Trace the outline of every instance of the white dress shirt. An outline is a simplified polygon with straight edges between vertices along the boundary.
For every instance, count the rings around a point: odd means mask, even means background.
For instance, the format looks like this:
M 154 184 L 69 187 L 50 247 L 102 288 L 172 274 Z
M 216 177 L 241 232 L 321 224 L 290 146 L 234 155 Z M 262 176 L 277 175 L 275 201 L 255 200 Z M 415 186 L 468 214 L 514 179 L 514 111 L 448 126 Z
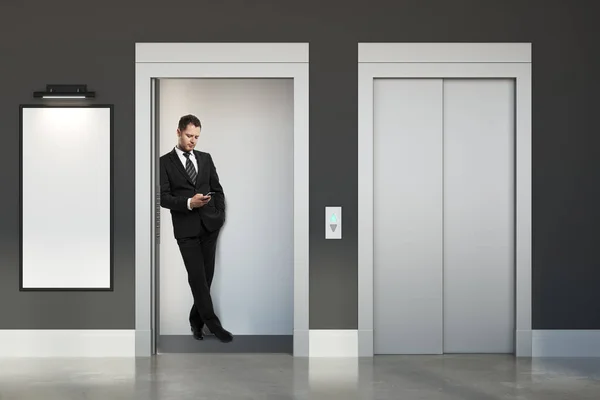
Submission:
M 184 169 L 186 169 L 187 159 L 185 156 L 183 151 L 177 146 L 175 146 L 175 150 L 179 157 L 183 165 Z M 197 173 L 198 173 L 198 169 L 197 160 L 192 150 L 191 156 L 189 158 L 191 161 Z M 191 198 L 188 198 L 187 202 L 187 206 L 190 211 L 192 210 L 191 205 Z

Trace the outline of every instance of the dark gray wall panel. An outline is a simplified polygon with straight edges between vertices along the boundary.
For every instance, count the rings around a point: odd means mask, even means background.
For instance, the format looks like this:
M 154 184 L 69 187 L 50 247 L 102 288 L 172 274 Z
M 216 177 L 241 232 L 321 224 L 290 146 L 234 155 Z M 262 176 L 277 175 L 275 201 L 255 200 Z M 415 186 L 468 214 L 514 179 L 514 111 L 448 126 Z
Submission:
M 537 329 L 600 329 L 600 309 L 598 237 L 600 168 L 597 159 L 598 137 L 599 81 L 595 76 L 600 67 L 596 41 L 599 6 L 591 1 L 570 2 L 553 0 L 511 1 L 331 1 L 182 1 L 175 4 L 156 0 L 85 3 L 73 0 L 54 2 L 37 0 L 26 3 L 4 1 L 0 7 L 1 94 L 0 99 L 0 178 L 3 194 L 0 198 L 0 329 L 81 328 L 130 329 L 134 328 L 134 42 L 139 41 L 310 41 L 310 248 L 310 328 L 352 329 L 357 327 L 357 77 L 356 54 L 358 41 L 476 41 L 533 41 L 533 326 Z M 106 293 L 18 292 L 18 226 L 18 104 L 33 103 L 31 93 L 49 83 L 86 83 L 99 94 L 95 102 L 115 104 L 115 291 Z M 323 227 L 325 205 L 343 205 L 344 240 L 325 240 Z

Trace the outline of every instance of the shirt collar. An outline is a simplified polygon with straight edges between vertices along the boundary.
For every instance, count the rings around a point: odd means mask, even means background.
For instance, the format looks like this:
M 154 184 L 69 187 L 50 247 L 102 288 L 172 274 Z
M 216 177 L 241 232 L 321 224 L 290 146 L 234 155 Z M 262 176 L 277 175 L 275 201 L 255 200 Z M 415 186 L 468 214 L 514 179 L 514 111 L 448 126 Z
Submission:
M 175 146 L 175 150 L 180 157 L 183 156 L 184 156 L 184 151 L 183 151 L 177 146 Z M 189 154 L 194 154 L 193 151 Z

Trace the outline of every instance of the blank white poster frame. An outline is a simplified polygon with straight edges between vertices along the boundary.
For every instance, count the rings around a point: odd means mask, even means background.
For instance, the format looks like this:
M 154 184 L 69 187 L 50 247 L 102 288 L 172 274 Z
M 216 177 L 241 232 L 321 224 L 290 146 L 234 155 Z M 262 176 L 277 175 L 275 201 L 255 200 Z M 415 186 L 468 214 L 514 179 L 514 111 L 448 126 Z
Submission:
M 61 104 L 22 104 L 19 109 L 20 195 L 20 233 L 19 291 L 114 291 L 113 181 L 114 111 L 113 105 L 99 104 Z M 78 188 L 72 193 L 64 188 L 69 186 Z
M 358 127 L 358 192 L 358 248 L 358 299 L 359 357 L 370 357 L 374 355 L 373 336 L 373 197 L 361 195 L 373 192 L 373 85 L 375 79 L 394 78 L 507 78 L 515 80 L 515 161 L 515 246 L 516 284 L 516 328 L 515 337 L 517 357 L 532 357 L 532 278 L 531 274 L 532 260 L 532 212 L 531 199 L 532 163 L 531 146 L 532 126 L 531 43 L 358 43 L 358 94 L 359 104 Z
M 293 355 L 297 357 L 308 357 L 308 310 L 308 253 L 309 249 L 308 210 L 309 193 L 308 168 L 309 164 L 308 131 L 309 105 L 308 88 L 308 43 L 136 43 L 135 146 L 136 187 L 135 192 L 135 269 L 136 281 L 135 304 L 136 356 L 150 356 L 155 354 L 153 335 L 156 330 L 155 310 L 156 292 L 154 277 L 156 266 L 155 253 L 155 217 L 157 192 L 155 170 L 156 162 L 155 133 L 152 109 L 152 83 L 154 79 L 175 78 L 292 78 L 294 82 L 294 310 Z

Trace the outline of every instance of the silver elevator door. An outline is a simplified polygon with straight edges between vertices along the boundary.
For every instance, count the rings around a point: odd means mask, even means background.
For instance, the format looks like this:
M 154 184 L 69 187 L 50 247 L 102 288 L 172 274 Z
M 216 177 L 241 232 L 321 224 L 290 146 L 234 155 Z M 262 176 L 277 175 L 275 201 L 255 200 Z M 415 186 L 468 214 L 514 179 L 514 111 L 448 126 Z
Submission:
M 377 79 L 374 86 L 374 348 L 376 354 L 507 353 L 514 352 L 514 88 L 513 80 L 493 79 Z

